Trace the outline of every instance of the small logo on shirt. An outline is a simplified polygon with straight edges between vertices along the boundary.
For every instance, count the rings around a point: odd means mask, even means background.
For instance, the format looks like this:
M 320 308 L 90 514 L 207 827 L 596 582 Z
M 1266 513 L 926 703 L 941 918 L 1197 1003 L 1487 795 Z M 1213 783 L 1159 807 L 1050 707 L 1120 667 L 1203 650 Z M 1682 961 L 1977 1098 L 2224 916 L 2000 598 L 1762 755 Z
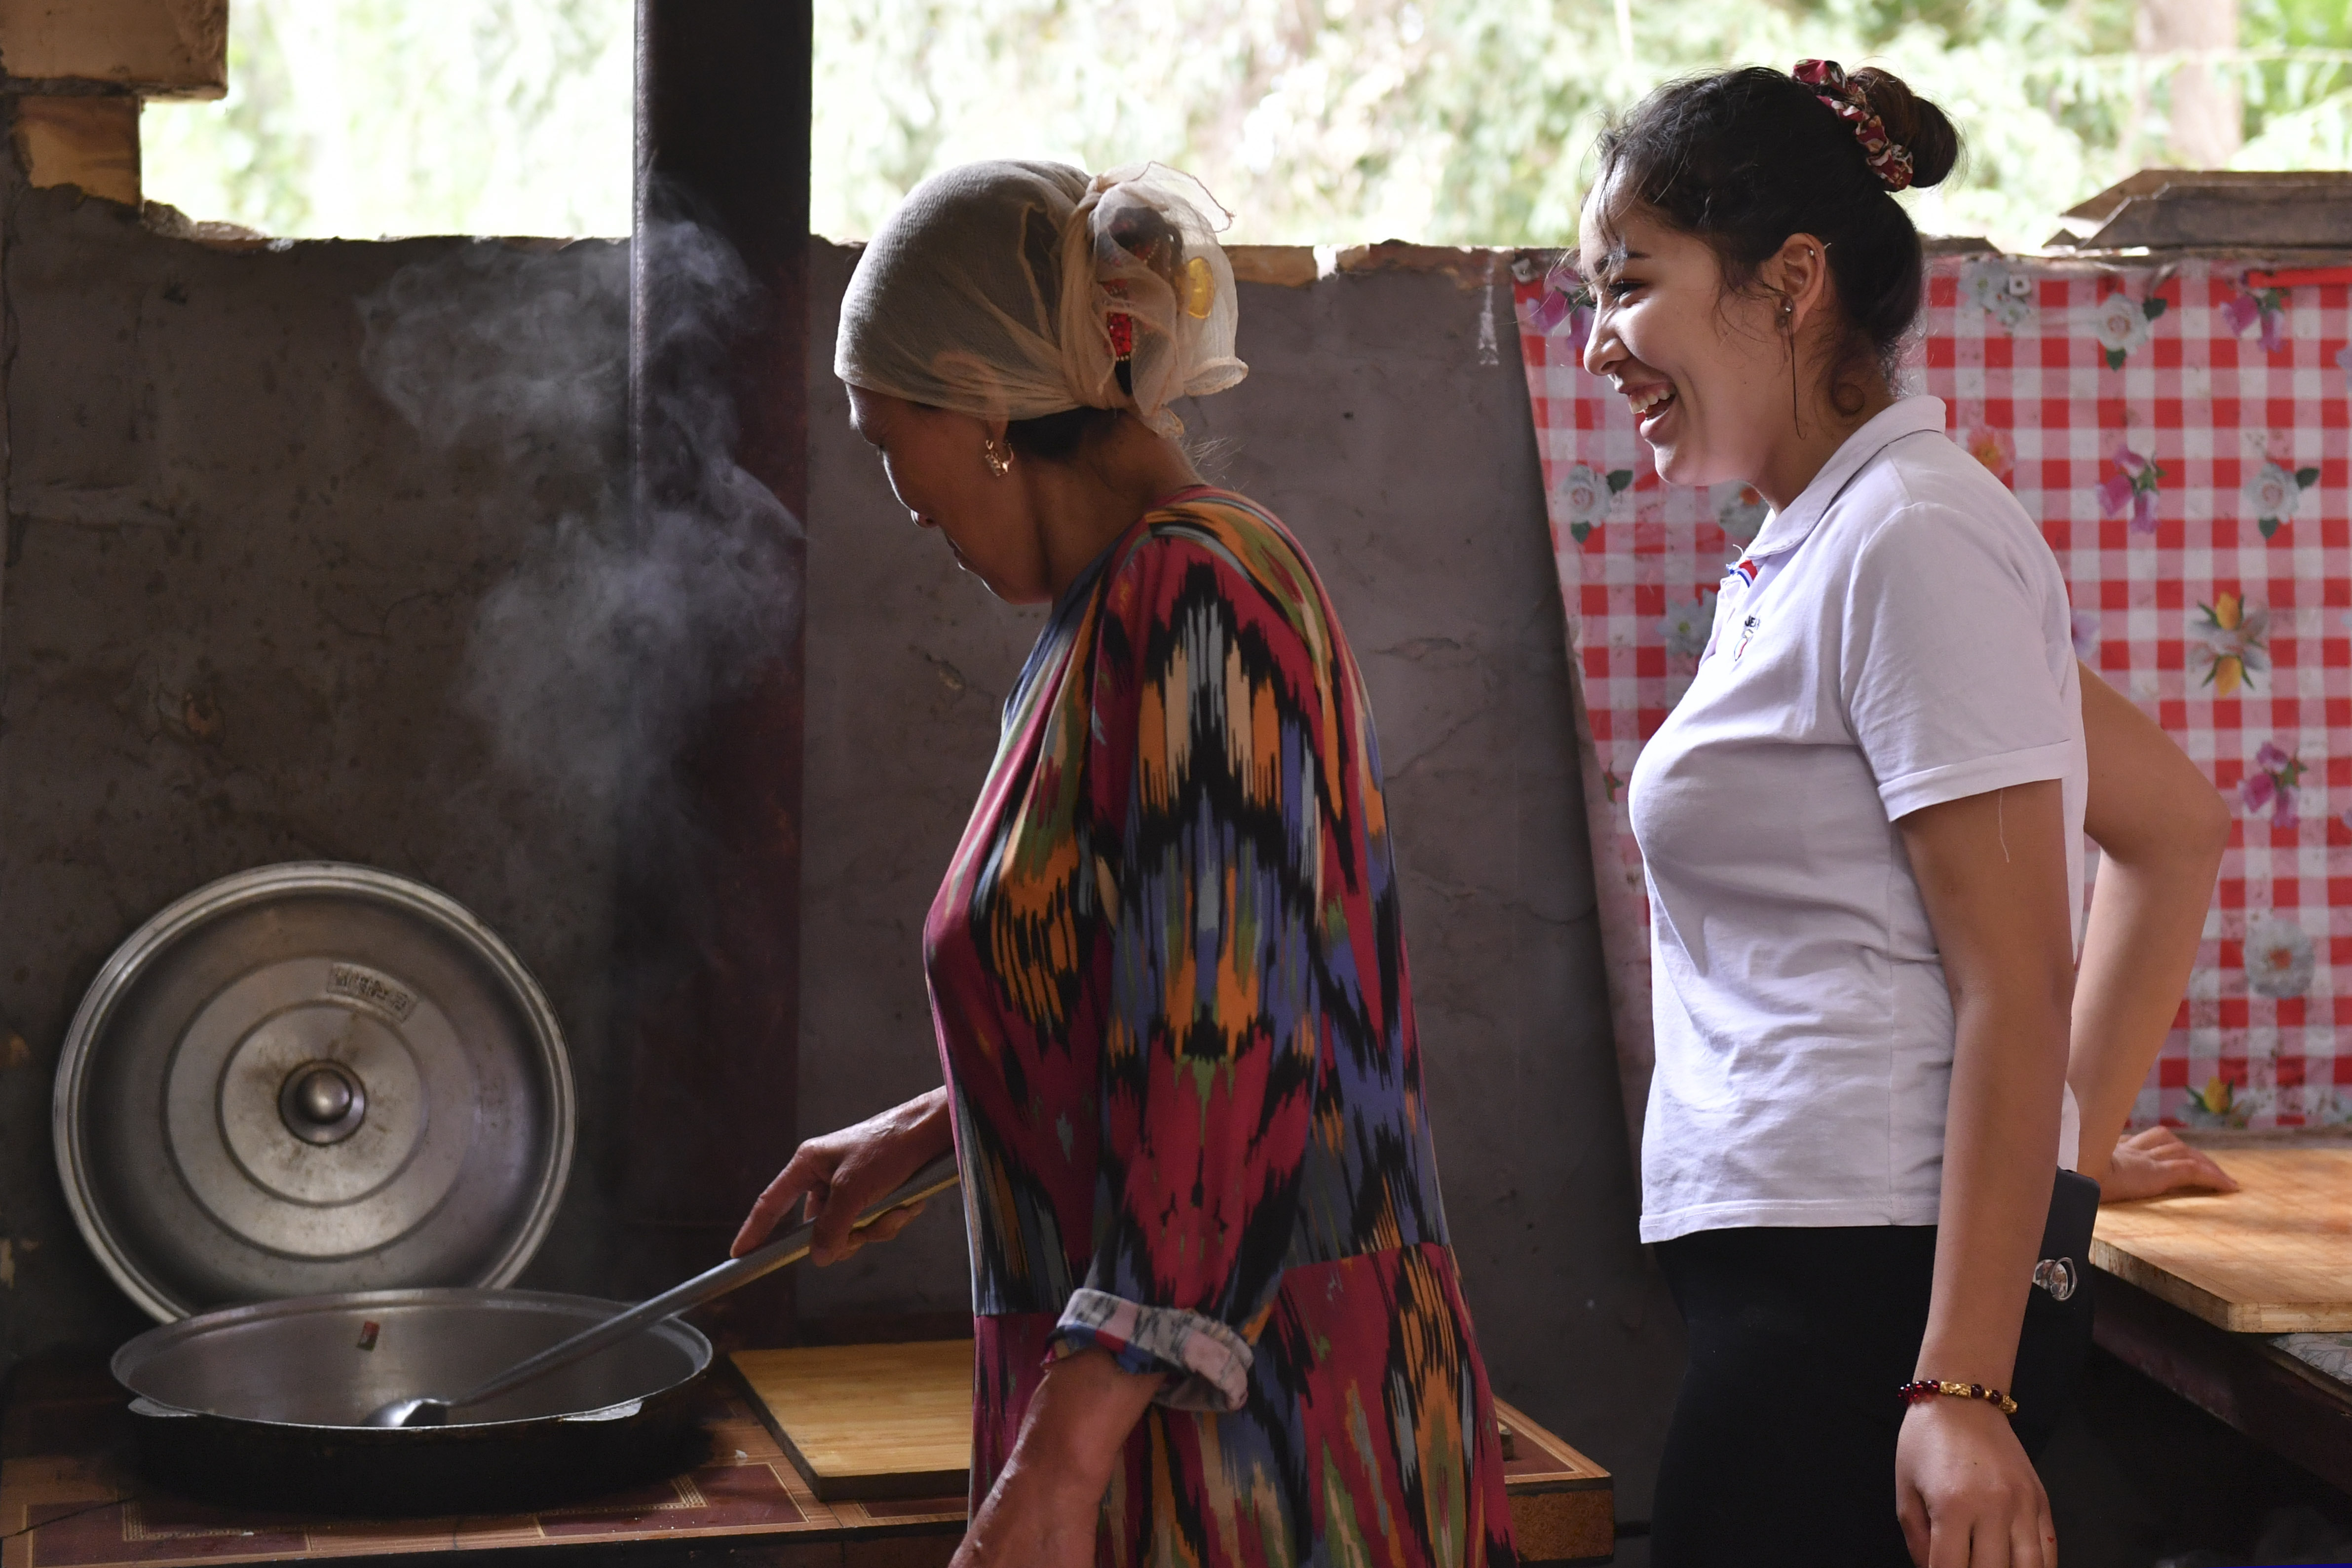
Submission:
M 1740 577 L 1748 586 L 1753 586 L 1759 573 L 1758 564 L 1752 559 L 1744 557 L 1731 568 L 1731 574 Z
M 1735 664 L 1739 661 L 1759 626 L 1759 617 L 1751 613 L 1744 617 L 1741 622 L 1738 638 L 1731 657 Z

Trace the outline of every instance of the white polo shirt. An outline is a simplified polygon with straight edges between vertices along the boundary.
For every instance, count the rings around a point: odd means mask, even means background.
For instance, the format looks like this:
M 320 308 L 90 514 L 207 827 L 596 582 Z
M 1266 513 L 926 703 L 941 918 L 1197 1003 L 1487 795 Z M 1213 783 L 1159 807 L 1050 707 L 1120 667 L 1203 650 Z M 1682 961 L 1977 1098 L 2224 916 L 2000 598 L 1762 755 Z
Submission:
M 1856 431 L 1787 510 L 1771 515 L 1720 591 L 1712 636 L 1688 692 L 1643 750 L 1631 779 L 1630 806 L 1652 896 L 1655 1062 L 1643 1140 L 1643 1241 L 1724 1227 L 1929 1224 L 1937 1220 L 1955 1022 L 1937 946 L 1895 820 L 1929 805 L 2036 780 L 2063 780 L 2071 909 L 2081 911 L 2086 757 L 2067 596 L 2056 561 L 2031 518 L 2000 481 L 1948 439 L 1938 399 L 1903 399 Z M 2069 1097 L 2061 1162 L 2074 1163 Z

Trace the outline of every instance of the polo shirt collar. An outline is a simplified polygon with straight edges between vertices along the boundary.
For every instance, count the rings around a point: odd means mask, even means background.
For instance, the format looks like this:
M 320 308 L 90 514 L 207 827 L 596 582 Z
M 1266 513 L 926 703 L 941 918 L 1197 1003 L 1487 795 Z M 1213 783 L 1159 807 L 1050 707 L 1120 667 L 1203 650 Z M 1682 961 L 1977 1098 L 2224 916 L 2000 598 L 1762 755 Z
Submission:
M 1924 432 L 1944 433 L 1946 426 L 1946 405 L 1933 396 L 1916 395 L 1900 399 L 1857 429 L 1842 445 L 1788 508 L 1769 514 L 1744 555 L 1753 559 L 1785 551 L 1802 542 L 1857 473 L 1890 444 L 1902 437 Z

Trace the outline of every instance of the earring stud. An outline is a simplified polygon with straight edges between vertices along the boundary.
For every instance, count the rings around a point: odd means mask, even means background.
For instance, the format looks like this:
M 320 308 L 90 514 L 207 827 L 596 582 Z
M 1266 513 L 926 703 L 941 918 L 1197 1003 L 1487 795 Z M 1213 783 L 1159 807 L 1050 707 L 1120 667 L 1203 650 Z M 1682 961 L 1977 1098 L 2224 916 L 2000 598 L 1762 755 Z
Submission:
M 1001 479 L 1009 476 L 1012 464 L 1012 453 L 1008 446 L 1001 446 L 997 439 L 990 438 L 983 444 L 983 459 L 992 475 Z

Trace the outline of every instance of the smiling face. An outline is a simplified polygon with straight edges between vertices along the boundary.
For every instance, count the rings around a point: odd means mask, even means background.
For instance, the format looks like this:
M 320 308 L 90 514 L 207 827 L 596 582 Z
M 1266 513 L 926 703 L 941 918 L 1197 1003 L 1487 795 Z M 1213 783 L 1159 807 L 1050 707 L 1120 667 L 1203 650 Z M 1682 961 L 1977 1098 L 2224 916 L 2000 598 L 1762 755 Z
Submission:
M 977 417 L 926 407 L 853 385 L 847 389 L 854 429 L 879 451 L 891 489 L 918 526 L 940 531 L 962 569 L 978 577 L 996 596 L 1009 603 L 1045 602 L 1053 598 L 1043 537 L 1021 469 L 999 477 L 985 458 L 992 436 L 1000 452 L 1007 451 L 1002 424 L 992 427 Z
M 1582 360 L 1588 371 L 1606 378 L 1626 398 L 1662 477 L 1675 485 L 1698 486 L 1735 480 L 1755 483 L 1765 475 L 1774 449 L 1791 430 L 1790 340 L 1780 330 L 1779 298 L 1765 290 L 1727 290 L 1719 258 L 1704 240 L 1674 229 L 1638 205 L 1612 216 L 1602 210 L 1605 184 L 1586 206 L 1580 267 L 1596 295 L 1596 316 Z

